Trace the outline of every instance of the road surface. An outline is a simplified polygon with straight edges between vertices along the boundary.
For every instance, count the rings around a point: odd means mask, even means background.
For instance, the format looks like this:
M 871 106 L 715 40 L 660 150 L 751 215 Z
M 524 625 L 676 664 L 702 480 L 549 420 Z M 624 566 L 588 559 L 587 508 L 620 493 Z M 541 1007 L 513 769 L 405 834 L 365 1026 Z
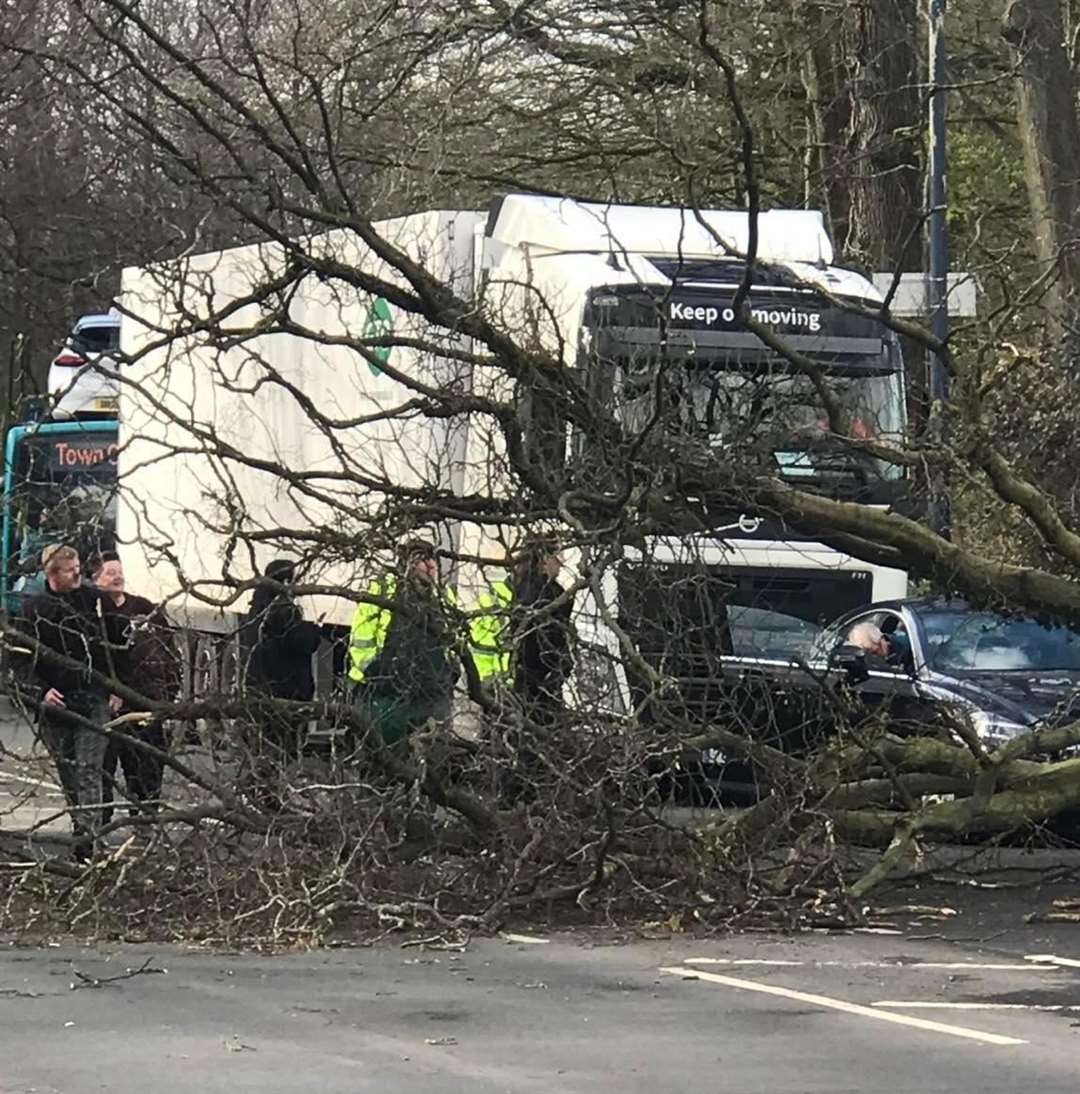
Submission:
M 883 934 L 696 941 L 668 940 L 599 946 L 579 937 L 528 936 L 472 941 L 464 952 L 391 946 L 272 957 L 179 952 L 160 948 L 22 951 L 13 947 L 0 955 L 0 1021 L 5 1047 L 0 1091 L 133 1094 L 225 1091 L 429 1094 L 562 1091 L 654 1094 L 658 1091 L 722 1090 L 731 1094 L 842 1094 L 848 1092 L 1017 1094 L 1073 1094 L 1080 1086 L 1080 951 L 1030 960 L 1021 955 Z
M 952 904 L 960 914 L 933 920 L 900 910 L 885 933 L 807 934 L 791 938 L 752 935 L 697 941 L 677 936 L 611 945 L 610 934 L 528 935 L 471 941 L 464 951 L 394 944 L 272 957 L 146 947 L 24 949 L 11 940 L 0 949 L 0 1092 L 159 1094 L 223 1091 L 436 1094 L 558 1091 L 633 1094 L 720 1089 L 727 1094 L 933 1094 L 939 1092 L 1074 1094 L 1080 1084 L 1080 927 L 1030 918 L 1077 891 L 1080 860 L 1062 851 L 1002 851 L 1005 880 L 956 883 L 960 861 L 971 849 L 946 850 L 938 876 L 877 894 L 878 902 Z M 66 831 L 65 820 L 48 821 L 60 799 L 46 762 L 35 760 L 30 729 L 7 718 L 0 730 L 7 752 L 0 766 L 4 832 L 45 822 L 45 831 Z M 1055 870 L 1051 884 L 1038 870 Z

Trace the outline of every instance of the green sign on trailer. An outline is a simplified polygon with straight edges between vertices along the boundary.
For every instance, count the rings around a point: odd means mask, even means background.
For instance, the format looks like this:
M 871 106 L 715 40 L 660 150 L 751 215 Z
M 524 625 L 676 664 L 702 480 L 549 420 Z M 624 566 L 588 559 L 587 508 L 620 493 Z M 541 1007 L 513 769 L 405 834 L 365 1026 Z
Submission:
M 392 334 L 393 326 L 390 306 L 384 297 L 377 297 L 369 308 L 362 333 L 364 339 L 385 338 Z M 379 365 L 385 365 L 390 357 L 392 347 L 388 346 L 369 347 L 368 352 L 380 363 L 377 365 L 369 359 L 369 367 L 374 376 L 380 375 L 382 370 Z

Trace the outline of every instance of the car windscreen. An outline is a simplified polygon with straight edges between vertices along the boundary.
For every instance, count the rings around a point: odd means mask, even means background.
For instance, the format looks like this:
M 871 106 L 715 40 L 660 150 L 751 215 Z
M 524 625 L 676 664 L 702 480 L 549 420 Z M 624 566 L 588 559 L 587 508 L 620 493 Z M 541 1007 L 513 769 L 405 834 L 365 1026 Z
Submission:
M 927 643 L 927 659 L 932 669 L 947 673 L 1022 671 L 1080 671 L 1080 630 L 1060 625 L 1047 625 L 1030 618 L 1010 618 L 992 613 L 939 611 L 919 614 Z

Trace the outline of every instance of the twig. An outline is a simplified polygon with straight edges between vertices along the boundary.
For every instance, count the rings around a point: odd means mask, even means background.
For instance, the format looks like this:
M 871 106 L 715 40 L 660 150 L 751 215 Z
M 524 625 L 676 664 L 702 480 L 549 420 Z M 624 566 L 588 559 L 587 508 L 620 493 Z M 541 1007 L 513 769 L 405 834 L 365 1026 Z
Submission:
M 404 941 L 399 945 L 402 949 L 414 947 L 426 947 L 443 951 L 465 952 L 469 939 L 467 935 L 462 942 L 452 942 L 443 935 L 434 935 L 424 938 Z
M 85 987 L 98 989 L 107 984 L 131 979 L 139 975 L 162 974 L 167 974 L 167 969 L 163 968 L 151 967 L 152 958 L 147 958 L 139 968 L 127 970 L 123 973 L 105 977 L 93 977 L 83 973 L 73 966 L 72 971 L 78 982 L 73 981 L 70 985 L 70 990 L 75 991 Z

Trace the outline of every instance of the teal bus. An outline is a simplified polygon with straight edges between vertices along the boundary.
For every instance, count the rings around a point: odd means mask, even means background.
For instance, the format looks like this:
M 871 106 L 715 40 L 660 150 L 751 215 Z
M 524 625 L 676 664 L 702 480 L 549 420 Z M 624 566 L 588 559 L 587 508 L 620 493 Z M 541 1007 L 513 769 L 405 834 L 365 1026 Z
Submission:
M 118 421 L 111 419 L 54 421 L 14 425 L 7 432 L 4 453 L 2 540 L 0 551 L 3 605 L 10 613 L 18 610 L 22 597 L 41 588 L 40 557 L 43 548 L 52 543 L 67 543 L 77 548 L 84 559 L 97 552 L 115 549 L 116 535 Z

